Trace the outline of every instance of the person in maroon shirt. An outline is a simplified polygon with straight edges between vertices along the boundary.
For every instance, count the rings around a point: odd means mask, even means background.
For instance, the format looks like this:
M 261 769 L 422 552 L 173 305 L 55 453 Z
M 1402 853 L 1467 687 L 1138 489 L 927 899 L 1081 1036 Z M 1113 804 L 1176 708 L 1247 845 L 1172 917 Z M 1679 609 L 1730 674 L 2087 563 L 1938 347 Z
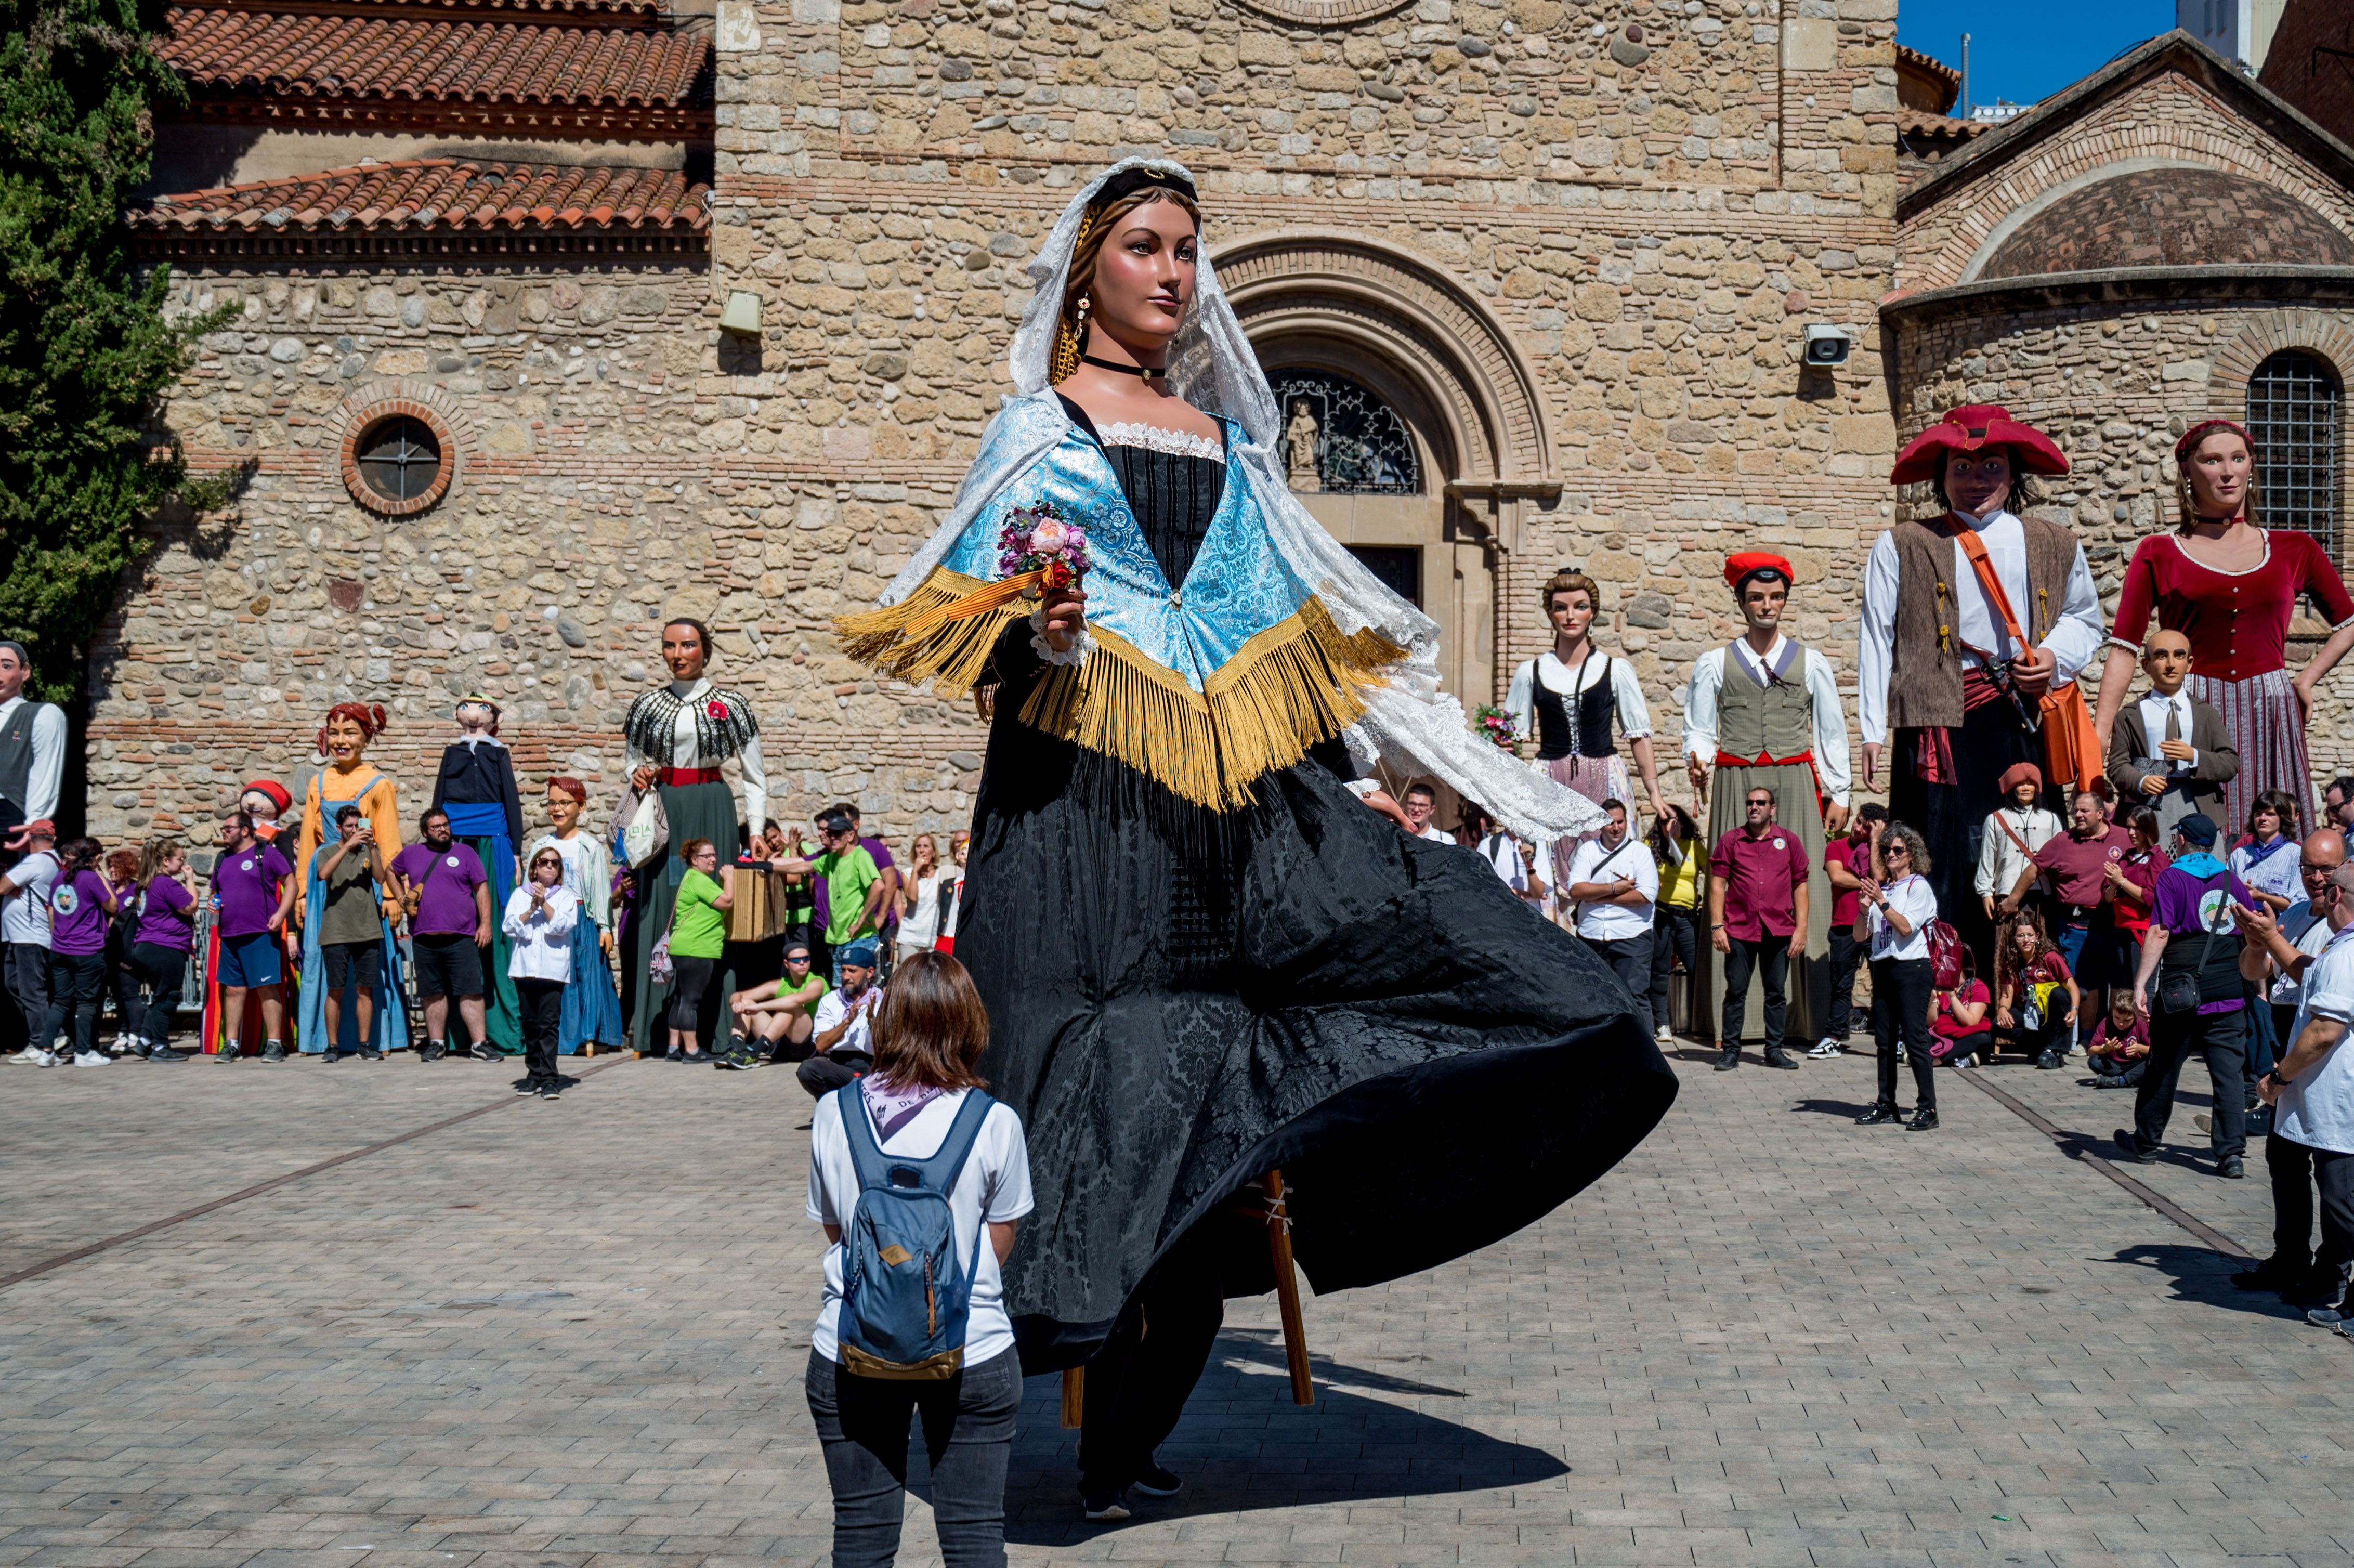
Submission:
M 1755 784 L 1744 792 L 1744 825 L 1727 832 L 1712 853 L 1709 899 L 1712 946 L 1724 958 L 1725 978 L 1717 1071 L 1732 1070 L 1740 1065 L 1741 1027 L 1752 970 L 1763 970 L 1765 987 L 1766 1064 L 1772 1067 L 1795 1069 L 1798 1064 L 1784 1050 L 1787 1007 L 1786 979 L 1789 959 L 1802 956 L 1807 932 L 1809 861 L 1797 833 L 1776 826 L 1777 798 L 1771 788 Z
M 1886 807 L 1869 802 L 1857 810 L 1848 835 L 1827 842 L 1821 858 L 1834 898 L 1829 938 L 1830 990 L 1822 1039 L 1807 1054 L 1811 1057 L 1825 1058 L 1840 1054 L 1850 1041 L 1857 1016 L 1852 1001 L 1855 975 L 1864 954 L 1864 946 L 1855 938 L 1853 928 L 1859 910 L 1862 878 L 1871 874 L 1871 848 L 1874 825 L 1890 821 Z
M 2063 1035 L 2069 1054 L 2075 1052 L 2077 1031 L 2090 1032 L 2087 1021 L 2105 1013 L 2106 986 L 2130 978 L 2133 955 L 2120 950 L 2107 873 L 2110 865 L 2122 863 L 2134 847 L 2128 830 L 2110 824 L 2102 800 L 2094 791 L 2084 790 L 2073 800 L 2067 828 L 2037 851 L 2031 870 L 2022 872 L 2020 892 L 2031 883 L 2035 869 L 2051 874 L 2056 908 L 2052 940 L 2076 979 L 2084 999 L 2077 1024 Z

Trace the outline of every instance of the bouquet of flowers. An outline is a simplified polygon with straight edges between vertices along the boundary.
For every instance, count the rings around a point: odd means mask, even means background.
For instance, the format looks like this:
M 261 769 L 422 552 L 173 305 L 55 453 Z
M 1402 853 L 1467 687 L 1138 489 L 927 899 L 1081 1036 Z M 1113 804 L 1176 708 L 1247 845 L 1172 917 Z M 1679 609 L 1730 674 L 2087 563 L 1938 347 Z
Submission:
M 1088 547 L 1085 530 L 1078 524 L 1066 521 L 1052 502 L 1042 502 L 1034 507 L 1017 507 L 1009 512 L 1001 530 L 998 566 L 1002 577 L 1010 579 L 1035 573 L 1037 589 L 1056 590 L 1070 588 L 1083 577 L 1088 567 Z
M 1515 752 L 1521 739 L 1516 720 L 1509 711 L 1492 705 L 1481 705 L 1476 711 L 1473 728 L 1497 747 L 1509 752 Z

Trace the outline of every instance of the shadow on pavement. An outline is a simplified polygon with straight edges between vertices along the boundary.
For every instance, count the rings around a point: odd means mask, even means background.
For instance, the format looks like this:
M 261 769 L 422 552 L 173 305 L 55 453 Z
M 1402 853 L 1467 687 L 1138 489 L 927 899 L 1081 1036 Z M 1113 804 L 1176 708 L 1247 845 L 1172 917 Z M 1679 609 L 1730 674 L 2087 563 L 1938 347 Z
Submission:
M 1791 1108 L 1793 1114 L 1813 1114 L 1845 1118 L 1850 1121 L 1869 1109 L 1872 1102 L 1862 1100 L 1852 1101 L 1829 1098 L 1805 1098 L 1796 1102 Z
M 2231 1285 L 2231 1275 L 2251 1266 L 2246 1260 L 2206 1247 L 2190 1245 L 2147 1244 L 2121 1249 L 2108 1261 L 2158 1272 L 2171 1279 L 2175 1299 L 2291 1321 L 2302 1320 L 2305 1309 L 2288 1306 L 2270 1291 L 2242 1291 Z
M 1175 1431 L 1158 1451 L 1161 1461 L 1185 1478 L 1182 1493 L 1163 1501 L 1129 1495 L 1132 1522 L 1146 1523 L 1323 1502 L 1482 1491 L 1534 1484 L 1562 1477 L 1570 1469 L 1555 1452 L 1498 1439 L 1413 1406 L 1413 1402 L 1466 1397 L 1462 1391 L 1416 1381 L 1409 1375 L 1311 1357 L 1318 1402 L 1309 1408 L 1292 1404 L 1279 1333 L 1232 1328 L 1221 1333 L 1210 1362 Z M 1123 1525 L 1087 1523 L 1079 1516 L 1076 1432 L 1059 1426 L 1059 1378 L 1049 1376 L 1028 1380 L 1009 1479 L 1007 1541 L 1034 1546 L 1066 1546 Z

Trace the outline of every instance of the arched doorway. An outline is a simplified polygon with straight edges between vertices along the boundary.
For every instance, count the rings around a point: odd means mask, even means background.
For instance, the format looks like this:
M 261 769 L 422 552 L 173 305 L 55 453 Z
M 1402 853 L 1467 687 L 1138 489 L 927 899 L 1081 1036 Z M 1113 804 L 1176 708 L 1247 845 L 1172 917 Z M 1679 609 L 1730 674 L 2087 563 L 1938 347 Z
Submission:
M 1278 395 L 1282 423 L 1293 428 L 1303 402 L 1315 427 L 1315 471 L 1301 468 L 1293 487 L 1306 506 L 1336 537 L 1439 623 L 1441 680 L 1469 709 L 1502 695 L 1497 656 L 1502 559 L 1519 547 L 1522 507 L 1555 501 L 1561 485 L 1551 477 L 1545 419 L 1532 375 L 1499 323 L 1448 276 L 1407 253 L 1369 240 L 1277 233 L 1244 238 L 1217 251 L 1213 261 Z

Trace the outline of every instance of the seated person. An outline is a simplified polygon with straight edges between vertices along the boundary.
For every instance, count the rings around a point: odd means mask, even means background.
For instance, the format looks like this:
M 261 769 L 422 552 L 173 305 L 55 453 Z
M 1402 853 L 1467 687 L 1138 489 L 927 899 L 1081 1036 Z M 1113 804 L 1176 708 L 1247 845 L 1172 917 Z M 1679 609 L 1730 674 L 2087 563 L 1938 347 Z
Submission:
M 1992 1001 L 1986 983 L 1966 971 L 1958 987 L 1948 989 L 1933 989 L 1928 1020 L 1933 1036 L 1931 1057 L 1958 1067 L 1969 1067 L 1993 1055 L 1993 1041 L 1987 1016 Z
M 871 1018 L 880 1001 L 883 988 L 876 983 L 877 943 L 864 938 L 848 942 L 835 951 L 842 983 L 821 1000 L 815 1016 L 811 1056 L 798 1068 L 799 1082 L 813 1096 L 820 1097 L 858 1078 L 872 1065 Z
M 2087 1058 L 2097 1087 L 2118 1088 L 2138 1086 L 2150 1050 L 2147 1018 L 2139 1017 L 2130 986 L 2113 990 L 2108 1015 L 2100 1021 L 2087 1047 Z
M 2081 996 L 2066 959 L 2044 931 L 2039 916 L 2023 910 L 2004 923 L 1998 930 L 1995 1041 L 2014 1040 L 2024 1053 L 2034 1055 L 2038 1068 L 2055 1069 L 2062 1065 L 2064 1048 L 2073 1038 Z
M 824 981 L 811 973 L 812 954 L 806 941 L 791 940 L 783 951 L 784 973 L 778 979 L 730 995 L 729 1003 L 733 1022 L 730 1055 L 773 1062 L 800 1062 L 812 1055 L 818 1010 L 827 992 Z

